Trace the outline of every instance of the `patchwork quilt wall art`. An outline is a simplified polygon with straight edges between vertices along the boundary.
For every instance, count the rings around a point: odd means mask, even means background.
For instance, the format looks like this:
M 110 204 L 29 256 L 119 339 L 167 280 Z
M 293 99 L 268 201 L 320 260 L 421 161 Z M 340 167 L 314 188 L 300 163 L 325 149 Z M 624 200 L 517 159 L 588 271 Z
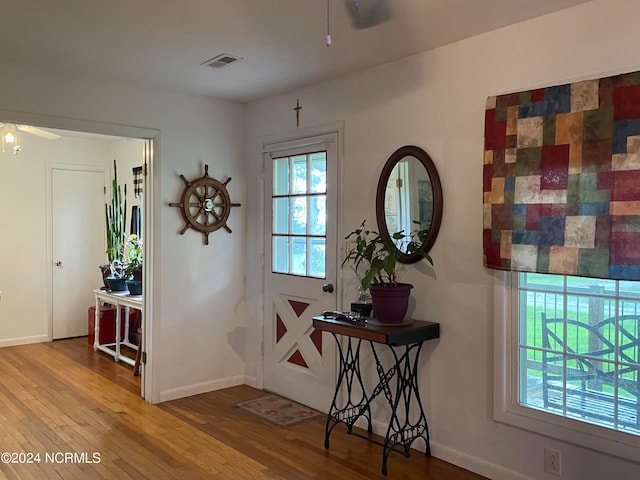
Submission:
M 484 213 L 483 225 L 484 263 L 487 268 L 640 281 L 640 71 L 609 77 L 490 97 L 486 105 L 483 177 Z

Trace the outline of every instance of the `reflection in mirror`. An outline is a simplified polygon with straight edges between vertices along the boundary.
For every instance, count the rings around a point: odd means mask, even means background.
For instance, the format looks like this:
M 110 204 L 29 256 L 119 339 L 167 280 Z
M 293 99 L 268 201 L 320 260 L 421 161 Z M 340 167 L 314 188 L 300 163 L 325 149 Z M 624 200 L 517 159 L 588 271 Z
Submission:
M 436 168 L 428 154 L 418 147 L 412 146 L 405 146 L 394 152 L 385 165 L 379 181 L 376 202 L 376 213 L 379 231 L 384 238 L 394 242 L 397 248 L 405 254 L 400 260 L 405 263 L 413 263 L 421 257 L 417 254 L 408 255 L 406 245 L 411 239 L 410 234 L 417 231 L 422 243 L 422 249 L 427 253 L 435 241 L 439 229 L 442 213 L 442 194 L 440 182 Z M 394 238 L 395 232 L 404 232 L 405 238 Z
M 393 168 L 386 184 L 384 210 L 387 229 L 389 233 L 402 232 L 408 235 L 414 230 L 426 231 L 430 229 L 433 216 L 433 191 L 428 173 L 420 161 L 412 156 L 407 156 L 397 162 Z M 393 239 L 398 249 L 405 252 L 409 237 Z

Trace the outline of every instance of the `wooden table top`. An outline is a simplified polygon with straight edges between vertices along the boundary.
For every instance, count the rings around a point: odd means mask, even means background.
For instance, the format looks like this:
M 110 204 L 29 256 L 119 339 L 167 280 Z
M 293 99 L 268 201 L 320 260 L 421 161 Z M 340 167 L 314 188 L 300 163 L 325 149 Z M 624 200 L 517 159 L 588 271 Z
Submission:
M 363 320 L 355 322 L 333 318 L 325 318 L 322 316 L 315 316 L 313 319 L 313 325 L 316 329 L 333 333 L 362 339 L 393 346 L 398 346 L 411 344 L 439 338 L 440 334 L 440 324 L 433 322 L 415 320 L 411 320 L 409 324 L 394 326 L 381 325 L 377 323 L 368 323 Z

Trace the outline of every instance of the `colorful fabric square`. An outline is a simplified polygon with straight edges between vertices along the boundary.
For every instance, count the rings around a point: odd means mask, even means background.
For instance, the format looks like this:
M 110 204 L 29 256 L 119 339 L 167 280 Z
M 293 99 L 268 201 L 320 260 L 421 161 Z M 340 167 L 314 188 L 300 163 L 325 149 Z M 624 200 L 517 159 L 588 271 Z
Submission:
M 616 76 L 491 97 L 487 100 L 483 165 L 483 220 L 484 264 L 487 268 L 627 280 L 640 280 L 640 71 Z

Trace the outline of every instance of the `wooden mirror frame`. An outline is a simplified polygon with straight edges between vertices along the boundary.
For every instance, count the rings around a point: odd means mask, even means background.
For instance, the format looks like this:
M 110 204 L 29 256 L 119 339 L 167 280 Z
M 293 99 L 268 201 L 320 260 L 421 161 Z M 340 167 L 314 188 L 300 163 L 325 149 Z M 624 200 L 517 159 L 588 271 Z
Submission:
M 441 182 L 436 168 L 430 156 L 420 147 L 410 145 L 401 147 L 394 152 L 389 158 L 384 166 L 379 179 L 376 196 L 376 218 L 379 232 L 383 239 L 393 244 L 391 236 L 386 223 L 384 207 L 385 205 L 385 195 L 388 181 L 393 170 L 399 161 L 408 156 L 414 157 L 424 166 L 430 179 L 433 193 L 433 207 L 431 227 L 427 236 L 421 247 L 424 252 L 428 253 L 436 240 L 441 224 L 443 208 L 443 200 Z M 416 263 L 422 258 L 418 253 L 413 254 L 403 254 L 398 261 L 405 264 Z

